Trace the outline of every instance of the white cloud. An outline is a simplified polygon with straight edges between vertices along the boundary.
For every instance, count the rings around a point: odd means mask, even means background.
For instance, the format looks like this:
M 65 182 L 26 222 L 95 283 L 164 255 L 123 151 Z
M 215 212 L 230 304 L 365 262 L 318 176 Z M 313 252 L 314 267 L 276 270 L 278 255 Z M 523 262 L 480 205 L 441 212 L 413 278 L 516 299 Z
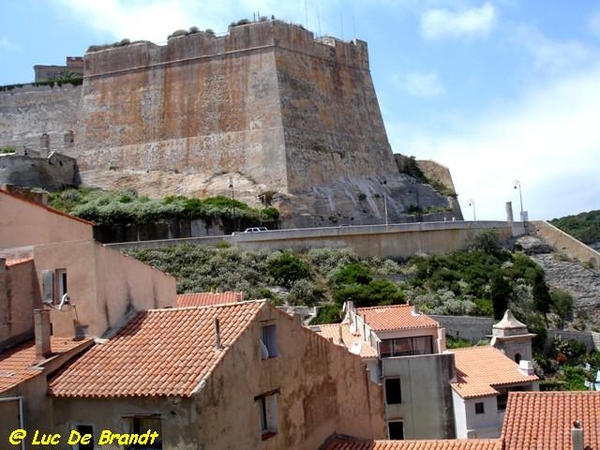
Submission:
M 513 39 L 520 45 L 524 46 L 530 53 L 534 60 L 534 65 L 536 69 L 557 72 L 571 71 L 577 68 L 581 64 L 587 62 L 593 54 L 592 50 L 584 44 L 576 40 L 563 41 L 551 40 L 543 34 L 537 29 L 522 26 L 513 29 Z
M 5 49 L 11 51 L 13 51 L 20 50 L 20 46 L 11 42 L 5 38 L 0 38 L 0 50 Z
M 244 18 L 252 19 L 254 13 L 270 17 L 274 13 L 278 19 L 287 20 L 293 14 L 297 21 L 304 20 L 304 5 L 289 3 L 280 3 L 270 0 L 255 1 L 247 0 L 223 0 L 218 2 L 195 0 L 104 0 L 100 2 L 93 0 L 52 0 L 62 11 L 66 11 L 99 32 L 108 34 L 116 40 L 127 38 L 133 40 L 149 40 L 156 43 L 164 43 L 169 35 L 178 29 L 188 29 L 193 26 L 203 29 L 211 28 L 218 33 L 226 32 L 229 23 Z
M 431 98 L 436 97 L 444 93 L 444 87 L 437 73 L 435 72 L 428 72 L 424 73 L 418 72 L 413 72 L 405 75 L 399 79 L 394 80 L 396 85 L 405 92 L 413 96 L 424 98 Z
M 471 213 L 466 200 L 473 198 L 477 205 L 477 216 L 481 219 L 505 219 L 505 202 L 512 201 L 515 217 L 518 217 L 519 201 L 518 191 L 513 189 L 513 180 L 521 180 L 524 209 L 529 211 L 530 219 L 547 219 L 600 208 L 600 185 L 598 181 L 598 157 L 600 146 L 600 111 L 597 106 L 600 99 L 600 64 L 592 69 L 557 80 L 525 93 L 520 100 L 503 109 L 479 114 L 466 128 L 444 136 L 432 136 L 425 130 L 412 130 L 407 124 L 392 132 L 390 138 L 393 148 L 405 154 L 434 159 L 450 168 L 459 196 L 465 218 L 469 218 Z
M 426 40 L 430 41 L 441 40 L 445 38 L 467 38 L 487 36 L 493 27 L 496 21 L 496 10 L 493 5 L 486 2 L 483 6 L 454 12 L 446 9 L 431 9 L 427 11 L 422 15 L 420 25 L 421 36 Z
M 593 12 L 588 19 L 587 24 L 588 29 L 591 33 L 597 37 L 600 37 L 600 12 Z

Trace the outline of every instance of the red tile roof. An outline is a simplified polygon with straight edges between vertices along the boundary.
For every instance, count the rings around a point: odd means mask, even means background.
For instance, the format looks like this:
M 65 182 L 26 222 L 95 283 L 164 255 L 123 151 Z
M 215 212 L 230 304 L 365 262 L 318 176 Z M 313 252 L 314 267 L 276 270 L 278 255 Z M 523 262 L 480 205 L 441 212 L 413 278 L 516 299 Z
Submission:
M 27 380 L 43 373 L 41 369 L 35 367 L 35 365 L 40 363 L 47 358 L 36 358 L 35 340 L 30 340 L 15 347 L 0 353 L 0 393 L 8 390 Z M 51 340 L 51 348 L 53 355 L 64 353 L 77 347 L 88 340 L 83 340 L 76 341 L 69 338 L 57 338 L 53 337 Z
M 33 261 L 33 256 L 27 256 L 29 257 L 25 257 L 10 259 L 6 259 L 6 263 L 5 264 L 6 267 L 12 267 L 21 264 L 31 262 Z
M 340 327 L 342 331 L 342 338 L 343 344 L 348 350 L 355 349 L 359 351 L 358 355 L 363 358 L 378 357 L 377 350 L 362 340 L 359 333 L 351 333 L 348 324 L 321 324 L 321 325 L 309 327 L 311 330 L 333 342 L 337 345 L 342 345 L 339 343 Z
M 209 306 L 222 304 L 235 303 L 243 301 L 243 292 L 235 292 L 227 291 L 229 292 L 215 293 L 208 292 L 198 293 L 191 293 L 181 294 L 177 296 L 177 306 L 180 307 L 205 306 Z
M 200 308 L 179 308 L 142 311 L 113 338 L 104 344 L 97 345 L 50 382 L 49 389 L 53 396 L 64 397 L 191 396 L 194 389 L 213 371 L 228 349 L 250 325 L 262 308 L 267 306 L 266 301 L 252 301 L 233 304 Z M 214 318 L 219 318 L 222 350 L 215 350 Z
M 365 322 L 370 326 L 373 331 L 381 331 L 424 328 L 439 327 L 439 323 L 427 315 L 413 312 L 413 307 L 409 305 L 393 305 L 391 306 L 379 306 L 363 308 L 357 308 L 356 313 L 365 319 Z
M 462 398 L 471 398 L 498 394 L 497 388 L 536 381 L 538 377 L 534 375 L 526 375 L 519 371 L 518 365 L 500 351 L 492 347 L 484 346 L 450 350 L 455 354 L 456 377 L 457 381 L 451 385 Z
M 580 421 L 584 434 L 584 448 L 587 444 L 593 449 L 600 449 L 600 392 L 591 391 L 555 392 L 510 392 L 503 426 L 502 435 L 505 445 L 505 450 L 551 449 L 556 450 L 570 450 L 572 446 L 571 431 L 575 420 Z
M 337 437 L 324 450 L 503 450 L 501 439 L 474 439 L 466 440 L 462 439 L 438 440 L 362 440 Z

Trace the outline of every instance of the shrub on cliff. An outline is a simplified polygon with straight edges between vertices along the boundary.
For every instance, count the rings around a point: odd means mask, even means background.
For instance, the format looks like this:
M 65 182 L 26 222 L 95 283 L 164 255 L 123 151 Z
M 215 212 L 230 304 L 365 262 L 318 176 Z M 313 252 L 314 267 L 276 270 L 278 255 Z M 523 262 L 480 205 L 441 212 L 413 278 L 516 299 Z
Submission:
M 229 220 L 233 218 L 254 221 L 276 219 L 280 213 L 274 208 L 268 208 L 260 210 L 253 209 L 243 202 L 223 196 L 210 197 L 205 199 L 192 198 L 181 196 L 168 196 L 163 199 L 151 199 L 146 196 L 138 196 L 134 190 L 116 191 L 104 191 L 97 189 L 84 188 L 79 190 L 72 189 L 51 193 L 49 198 L 50 206 L 101 225 L 111 225 L 144 224 L 161 220 L 202 219 L 208 221 L 219 219 Z

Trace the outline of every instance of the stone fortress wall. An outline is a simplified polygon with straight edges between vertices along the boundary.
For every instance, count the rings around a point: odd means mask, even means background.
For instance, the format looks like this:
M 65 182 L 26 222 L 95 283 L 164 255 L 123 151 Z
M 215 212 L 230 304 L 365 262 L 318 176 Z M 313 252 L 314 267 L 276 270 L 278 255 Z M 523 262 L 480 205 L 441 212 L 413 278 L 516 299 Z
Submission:
M 457 202 L 399 172 L 385 130 L 369 70 L 367 43 L 360 41 L 345 42 L 329 37 L 318 38 L 301 27 L 275 20 L 231 27 L 225 37 L 204 32 L 172 37 L 162 46 L 147 42 L 90 48 L 84 59 L 84 85 L 56 88 L 24 87 L 0 92 L 0 145 L 56 150 L 77 160 L 83 183 L 110 189 L 131 188 L 156 198 L 171 193 L 202 197 L 209 195 L 230 195 L 234 189 L 236 198 L 258 205 L 258 196 L 265 191 L 277 192 L 277 206 L 285 216 L 295 217 L 291 226 L 320 226 L 345 223 L 360 224 L 407 221 L 406 210 L 413 204 L 449 209 L 444 217 L 463 219 Z

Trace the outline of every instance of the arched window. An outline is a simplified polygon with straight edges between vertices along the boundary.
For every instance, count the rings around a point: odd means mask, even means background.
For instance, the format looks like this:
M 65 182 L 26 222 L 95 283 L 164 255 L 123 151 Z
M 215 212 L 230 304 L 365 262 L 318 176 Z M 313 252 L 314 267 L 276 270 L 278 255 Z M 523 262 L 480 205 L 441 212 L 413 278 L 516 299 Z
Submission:
M 514 357 L 515 362 L 518 364 L 519 364 L 522 358 L 521 354 L 520 353 L 516 353 Z
M 64 135 L 64 145 L 67 147 L 69 147 L 73 145 L 74 141 L 74 133 L 72 130 L 68 130 Z
M 40 140 L 40 145 L 42 150 L 49 150 L 50 148 L 50 137 L 47 133 L 43 133 Z

